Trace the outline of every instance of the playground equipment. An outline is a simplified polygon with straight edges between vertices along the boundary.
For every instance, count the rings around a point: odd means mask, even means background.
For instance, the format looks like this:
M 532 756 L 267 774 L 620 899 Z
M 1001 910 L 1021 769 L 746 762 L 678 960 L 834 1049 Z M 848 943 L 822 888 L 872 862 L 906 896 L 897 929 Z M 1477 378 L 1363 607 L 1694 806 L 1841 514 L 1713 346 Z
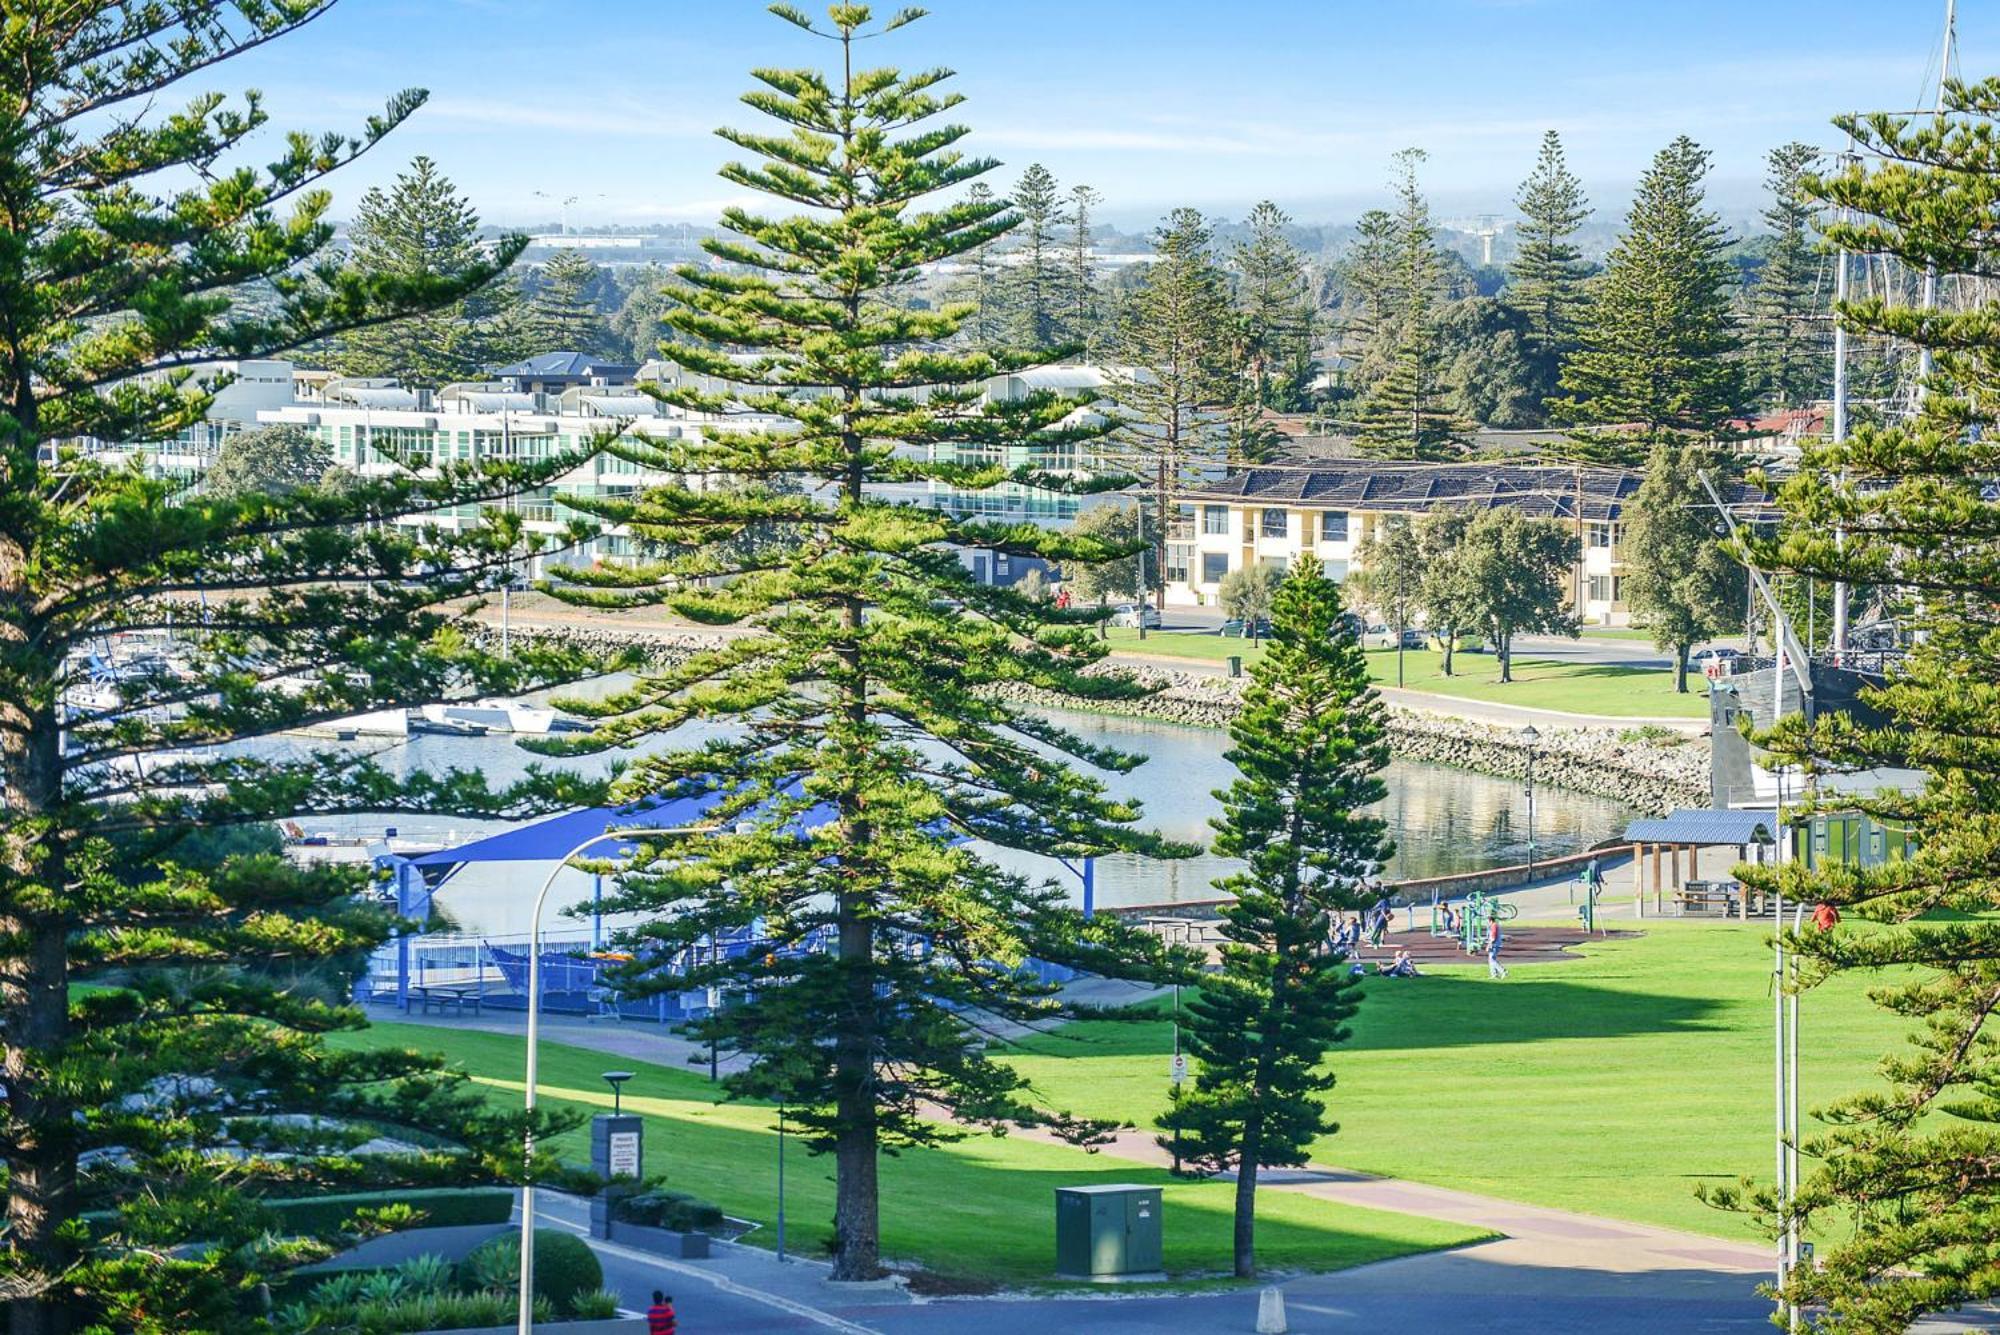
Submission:
M 1464 902 L 1460 920 L 1460 941 L 1466 954 L 1482 954 L 1493 923 L 1513 920 L 1519 915 L 1518 905 L 1489 896 L 1480 891 L 1469 894 Z
M 1588 933 L 1598 931 L 1596 920 L 1599 898 L 1603 888 L 1603 877 L 1594 859 L 1583 868 L 1577 879 L 1584 891 L 1583 902 L 1577 906 L 1577 913 L 1583 929 Z
M 1466 897 L 1454 911 L 1451 901 L 1442 901 L 1434 896 L 1431 906 L 1429 933 L 1432 937 L 1456 940 L 1467 954 L 1483 953 L 1491 924 L 1497 921 L 1511 921 L 1519 915 L 1518 905 L 1476 891 Z

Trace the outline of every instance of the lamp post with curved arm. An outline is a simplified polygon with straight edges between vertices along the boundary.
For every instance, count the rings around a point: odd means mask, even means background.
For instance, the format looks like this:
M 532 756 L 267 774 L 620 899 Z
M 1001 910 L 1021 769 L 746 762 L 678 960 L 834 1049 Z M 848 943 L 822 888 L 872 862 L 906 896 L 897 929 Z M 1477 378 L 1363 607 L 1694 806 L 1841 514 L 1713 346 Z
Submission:
M 524 1131 L 524 1155 L 521 1206 L 519 1291 L 517 1328 L 520 1335 L 533 1335 L 533 1232 L 535 1216 L 535 1190 L 532 1174 L 534 1135 L 532 1116 L 537 1101 L 542 912 L 555 881 L 570 861 L 597 843 L 641 837 L 661 837 L 705 833 L 710 826 L 684 826 L 665 828 L 636 827 L 609 829 L 582 842 L 564 854 L 543 882 L 533 902 L 529 943 L 528 991 L 527 1005 L 525 1109 L 530 1116 Z

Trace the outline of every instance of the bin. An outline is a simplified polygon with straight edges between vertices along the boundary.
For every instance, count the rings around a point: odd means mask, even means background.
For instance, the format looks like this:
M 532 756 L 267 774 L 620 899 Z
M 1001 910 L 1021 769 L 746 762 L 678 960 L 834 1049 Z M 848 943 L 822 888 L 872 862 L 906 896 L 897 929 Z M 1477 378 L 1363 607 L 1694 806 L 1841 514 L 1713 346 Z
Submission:
M 1090 1279 L 1159 1273 L 1163 1265 L 1161 1187 L 1112 1184 L 1056 1189 L 1056 1228 L 1057 1274 Z

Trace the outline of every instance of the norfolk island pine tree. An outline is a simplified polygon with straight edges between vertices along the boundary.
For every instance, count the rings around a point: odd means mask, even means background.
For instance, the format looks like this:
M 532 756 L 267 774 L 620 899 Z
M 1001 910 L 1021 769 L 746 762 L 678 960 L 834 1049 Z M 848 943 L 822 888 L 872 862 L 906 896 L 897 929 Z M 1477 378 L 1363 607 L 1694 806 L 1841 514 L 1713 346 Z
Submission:
M 940 351 L 973 309 L 906 310 L 887 299 L 920 267 L 1003 236 L 1015 219 L 1001 204 L 970 195 L 918 212 L 919 200 L 964 186 L 994 165 L 956 150 L 964 128 L 936 122 L 960 100 L 934 91 L 948 73 L 855 69 L 853 43 L 918 18 L 906 10 L 877 25 L 866 6 L 832 6 L 825 25 L 781 4 L 772 13 L 838 48 L 839 72 L 761 68 L 747 103 L 789 127 L 789 133 L 719 132 L 756 161 L 724 166 L 725 180 L 814 211 L 783 220 L 732 207 L 708 250 L 733 268 L 680 268 L 668 322 L 689 340 L 662 349 L 686 368 L 745 386 L 736 399 L 776 424 L 686 441 L 617 441 L 610 449 L 682 477 L 731 479 L 729 488 L 664 487 L 590 507 L 659 546 L 661 559 L 646 569 L 579 571 L 552 591 L 586 605 L 666 604 L 697 622 L 748 626 L 752 631 L 588 708 L 601 722 L 587 747 L 628 744 L 691 719 L 730 720 L 726 739 L 635 761 L 626 784 L 635 794 L 721 781 L 714 831 L 692 848 L 664 848 L 621 883 L 606 909 L 653 915 L 627 938 L 642 951 L 676 951 L 755 924 L 762 947 L 735 958 L 700 957 L 680 972 L 623 979 L 630 991 L 715 985 L 743 998 L 700 1021 L 693 1033 L 753 1062 L 724 1081 L 729 1094 L 781 1102 L 835 1167 L 834 1276 L 859 1280 L 879 1273 L 878 1154 L 964 1134 L 934 1113 L 989 1127 L 1028 1121 L 1086 1141 L 1104 1129 L 1035 1106 L 1020 1077 L 984 1056 L 972 1016 L 1056 1018 L 1064 1006 L 1023 967 L 1031 957 L 1114 975 L 1168 963 L 1146 937 L 1068 908 L 1061 888 L 1001 873 L 967 839 L 1071 858 L 1117 848 L 1178 852 L 1130 828 L 1138 813 L 1067 762 L 1125 769 L 1137 758 L 1091 746 L 984 689 L 1011 681 L 1109 699 L 1139 692 L 1126 678 L 1081 674 L 1103 653 L 1078 613 L 973 582 L 948 544 L 1069 562 L 1111 559 L 1136 549 L 1034 527 L 970 521 L 881 499 L 881 483 L 935 480 L 978 489 L 1008 476 L 999 468 L 930 461 L 925 445 L 1080 439 L 1095 429 L 1057 426 L 1076 405 L 1048 395 L 981 407 L 976 387 L 993 374 L 1046 361 L 1050 352 Z M 673 402 L 715 410 L 719 401 L 675 391 Z M 815 809 L 824 819 L 808 838 L 793 823 Z
M 1913 1024 L 1909 1044 L 1883 1057 L 1880 1082 L 1810 1111 L 1821 1127 L 1801 1139 L 1802 1180 L 1788 1205 L 1770 1187 L 1710 1192 L 1717 1203 L 1755 1211 L 1776 1233 L 1788 1220 L 1808 1235 L 1837 1220 L 1838 1237 L 1820 1237 L 1818 1263 L 1791 1266 L 1781 1293 L 1815 1330 L 1900 1335 L 1928 1314 L 1992 1300 L 2000 1290 L 2000 1053 L 1992 1027 L 2000 990 L 2000 638 L 1992 593 L 2000 584 L 2000 512 L 1989 483 L 2000 467 L 1993 406 L 2000 388 L 2000 311 L 1987 293 L 1941 312 L 1861 298 L 1836 312 L 1852 332 L 1931 349 L 1937 361 L 1916 417 L 1857 429 L 1846 443 L 1808 437 L 1797 472 L 1776 489 L 1784 525 L 1743 544 L 1756 568 L 1875 588 L 1912 639 L 1895 673 L 1861 695 L 1880 723 L 1826 710 L 1812 723 L 1793 716 L 1759 739 L 1781 761 L 1823 775 L 1903 767 L 1926 775 L 1922 790 L 1844 793 L 1819 804 L 1916 835 L 1908 854 L 1867 867 L 1833 859 L 1743 869 L 1744 881 L 1799 902 L 1834 904 L 1850 922 L 1786 933 L 1806 990 L 1857 972 L 1874 982 L 1871 999 Z M 1992 128 L 2000 113 L 2000 80 L 1948 85 L 1944 117 L 1850 116 L 1834 122 L 1857 142 L 1858 157 L 1805 185 L 1814 202 L 1843 214 L 1827 227 L 1828 244 L 1950 277 L 1991 271 L 1996 244 L 1984 221 L 2000 191 Z
M 273 1242 L 259 1196 L 486 1179 L 519 1171 L 521 1120 L 491 1113 L 428 1058 L 328 1052 L 317 1036 L 363 1022 L 345 1000 L 354 965 L 394 924 L 356 899 L 366 874 L 251 856 L 210 858 L 206 832 L 336 812 L 450 811 L 510 818 L 596 798 L 600 787 L 541 775 L 505 794 L 462 772 L 400 780 L 352 754 L 265 759 L 217 748 L 356 712 L 417 704 L 459 691 L 504 694 L 577 678 L 594 665 L 575 654 L 529 649 L 502 663 L 457 631 L 438 605 L 476 593 L 499 565 L 502 544 L 484 524 L 459 534 L 388 522 L 507 498 L 546 484 L 588 456 L 405 472 L 340 488 L 212 497 L 83 456 L 69 440 L 158 440 L 199 419 L 221 377 L 197 369 L 220 358 L 256 358 L 462 300 L 513 260 L 516 242 L 451 273 L 362 274 L 321 257 L 332 238 L 322 177 L 365 152 L 422 104 L 421 93 L 399 94 L 356 138 L 289 136 L 264 172 L 228 165 L 266 120 L 258 100 L 192 92 L 185 115 L 147 115 L 145 101 L 311 21 L 326 3 L 148 6 L 27 0 L 0 33 L 0 410 L 0 770 L 7 794 L 0 866 L 6 1235 L 0 1277 L 13 1335 L 56 1335 L 83 1327 L 178 1335 L 245 1326 L 256 1280 L 327 1253 L 321 1242 Z M 126 675 L 115 706 L 66 702 L 87 651 L 108 635 L 170 625 L 178 631 L 178 669 Z M 348 1151 L 386 1126 L 434 1147 L 419 1154 L 355 1157 Z
M 1271 637 L 1265 656 L 1253 666 L 1227 755 L 1239 776 L 1216 794 L 1223 812 L 1213 820 L 1216 854 L 1243 859 L 1248 868 L 1215 884 L 1236 898 L 1222 909 L 1222 970 L 1204 975 L 1183 1032 L 1199 1064 L 1194 1084 L 1158 1122 L 1178 1134 L 1180 1158 L 1210 1171 L 1236 1170 L 1233 1265 L 1237 1277 L 1254 1275 L 1255 1194 L 1259 1167 L 1304 1165 L 1315 1138 L 1338 1131 L 1320 1097 L 1333 1087 L 1335 1076 L 1320 1069 L 1328 1049 L 1344 1039 L 1361 992 L 1345 958 L 1327 950 L 1334 913 L 1363 907 L 1373 896 L 1372 884 L 1393 850 L 1382 821 L 1364 810 L 1388 792 L 1378 773 L 1388 764 L 1384 709 L 1370 685 L 1368 664 L 1342 606 L 1339 588 L 1308 555 L 1278 584 L 1273 600 Z

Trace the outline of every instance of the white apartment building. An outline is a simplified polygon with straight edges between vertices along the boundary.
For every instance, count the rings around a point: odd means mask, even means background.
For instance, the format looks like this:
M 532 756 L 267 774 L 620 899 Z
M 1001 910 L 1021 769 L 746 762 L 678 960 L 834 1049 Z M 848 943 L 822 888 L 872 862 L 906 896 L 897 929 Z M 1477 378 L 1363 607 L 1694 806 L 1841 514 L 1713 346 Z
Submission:
M 1304 553 L 1315 555 L 1332 578 L 1341 579 L 1361 565 L 1367 544 L 1385 523 L 1413 517 L 1437 505 L 1517 508 L 1530 516 L 1573 525 L 1581 541 L 1581 558 L 1571 576 L 1577 616 L 1587 624 L 1626 625 L 1631 621 L 1623 590 L 1623 554 L 1618 548 L 1623 510 L 1640 485 L 1640 474 L 1626 470 L 1503 463 L 1434 464 L 1358 459 L 1252 468 L 1190 491 L 1169 536 L 1167 593 L 1170 602 L 1213 605 L 1223 576 L 1258 563 L 1283 570 Z
M 750 413 L 722 416 L 685 413 L 629 386 L 586 386 L 552 394 L 524 392 L 486 384 L 453 384 L 431 396 L 379 381 L 331 381 L 314 398 L 258 412 L 259 425 L 297 425 L 317 434 L 340 466 L 363 476 L 385 476 L 406 470 L 413 461 L 543 460 L 568 452 L 587 450 L 607 435 L 620 432 L 642 439 L 674 441 L 705 432 L 777 425 L 781 419 Z M 631 460 L 602 451 L 547 485 L 504 502 L 521 515 L 526 530 L 555 537 L 570 521 L 588 516 L 563 504 L 566 497 L 624 496 L 672 480 Z M 628 559 L 640 554 L 632 536 L 611 528 L 581 548 L 546 557 L 564 565 Z M 477 520 L 480 507 L 469 505 L 425 518 L 424 522 L 467 528 Z

